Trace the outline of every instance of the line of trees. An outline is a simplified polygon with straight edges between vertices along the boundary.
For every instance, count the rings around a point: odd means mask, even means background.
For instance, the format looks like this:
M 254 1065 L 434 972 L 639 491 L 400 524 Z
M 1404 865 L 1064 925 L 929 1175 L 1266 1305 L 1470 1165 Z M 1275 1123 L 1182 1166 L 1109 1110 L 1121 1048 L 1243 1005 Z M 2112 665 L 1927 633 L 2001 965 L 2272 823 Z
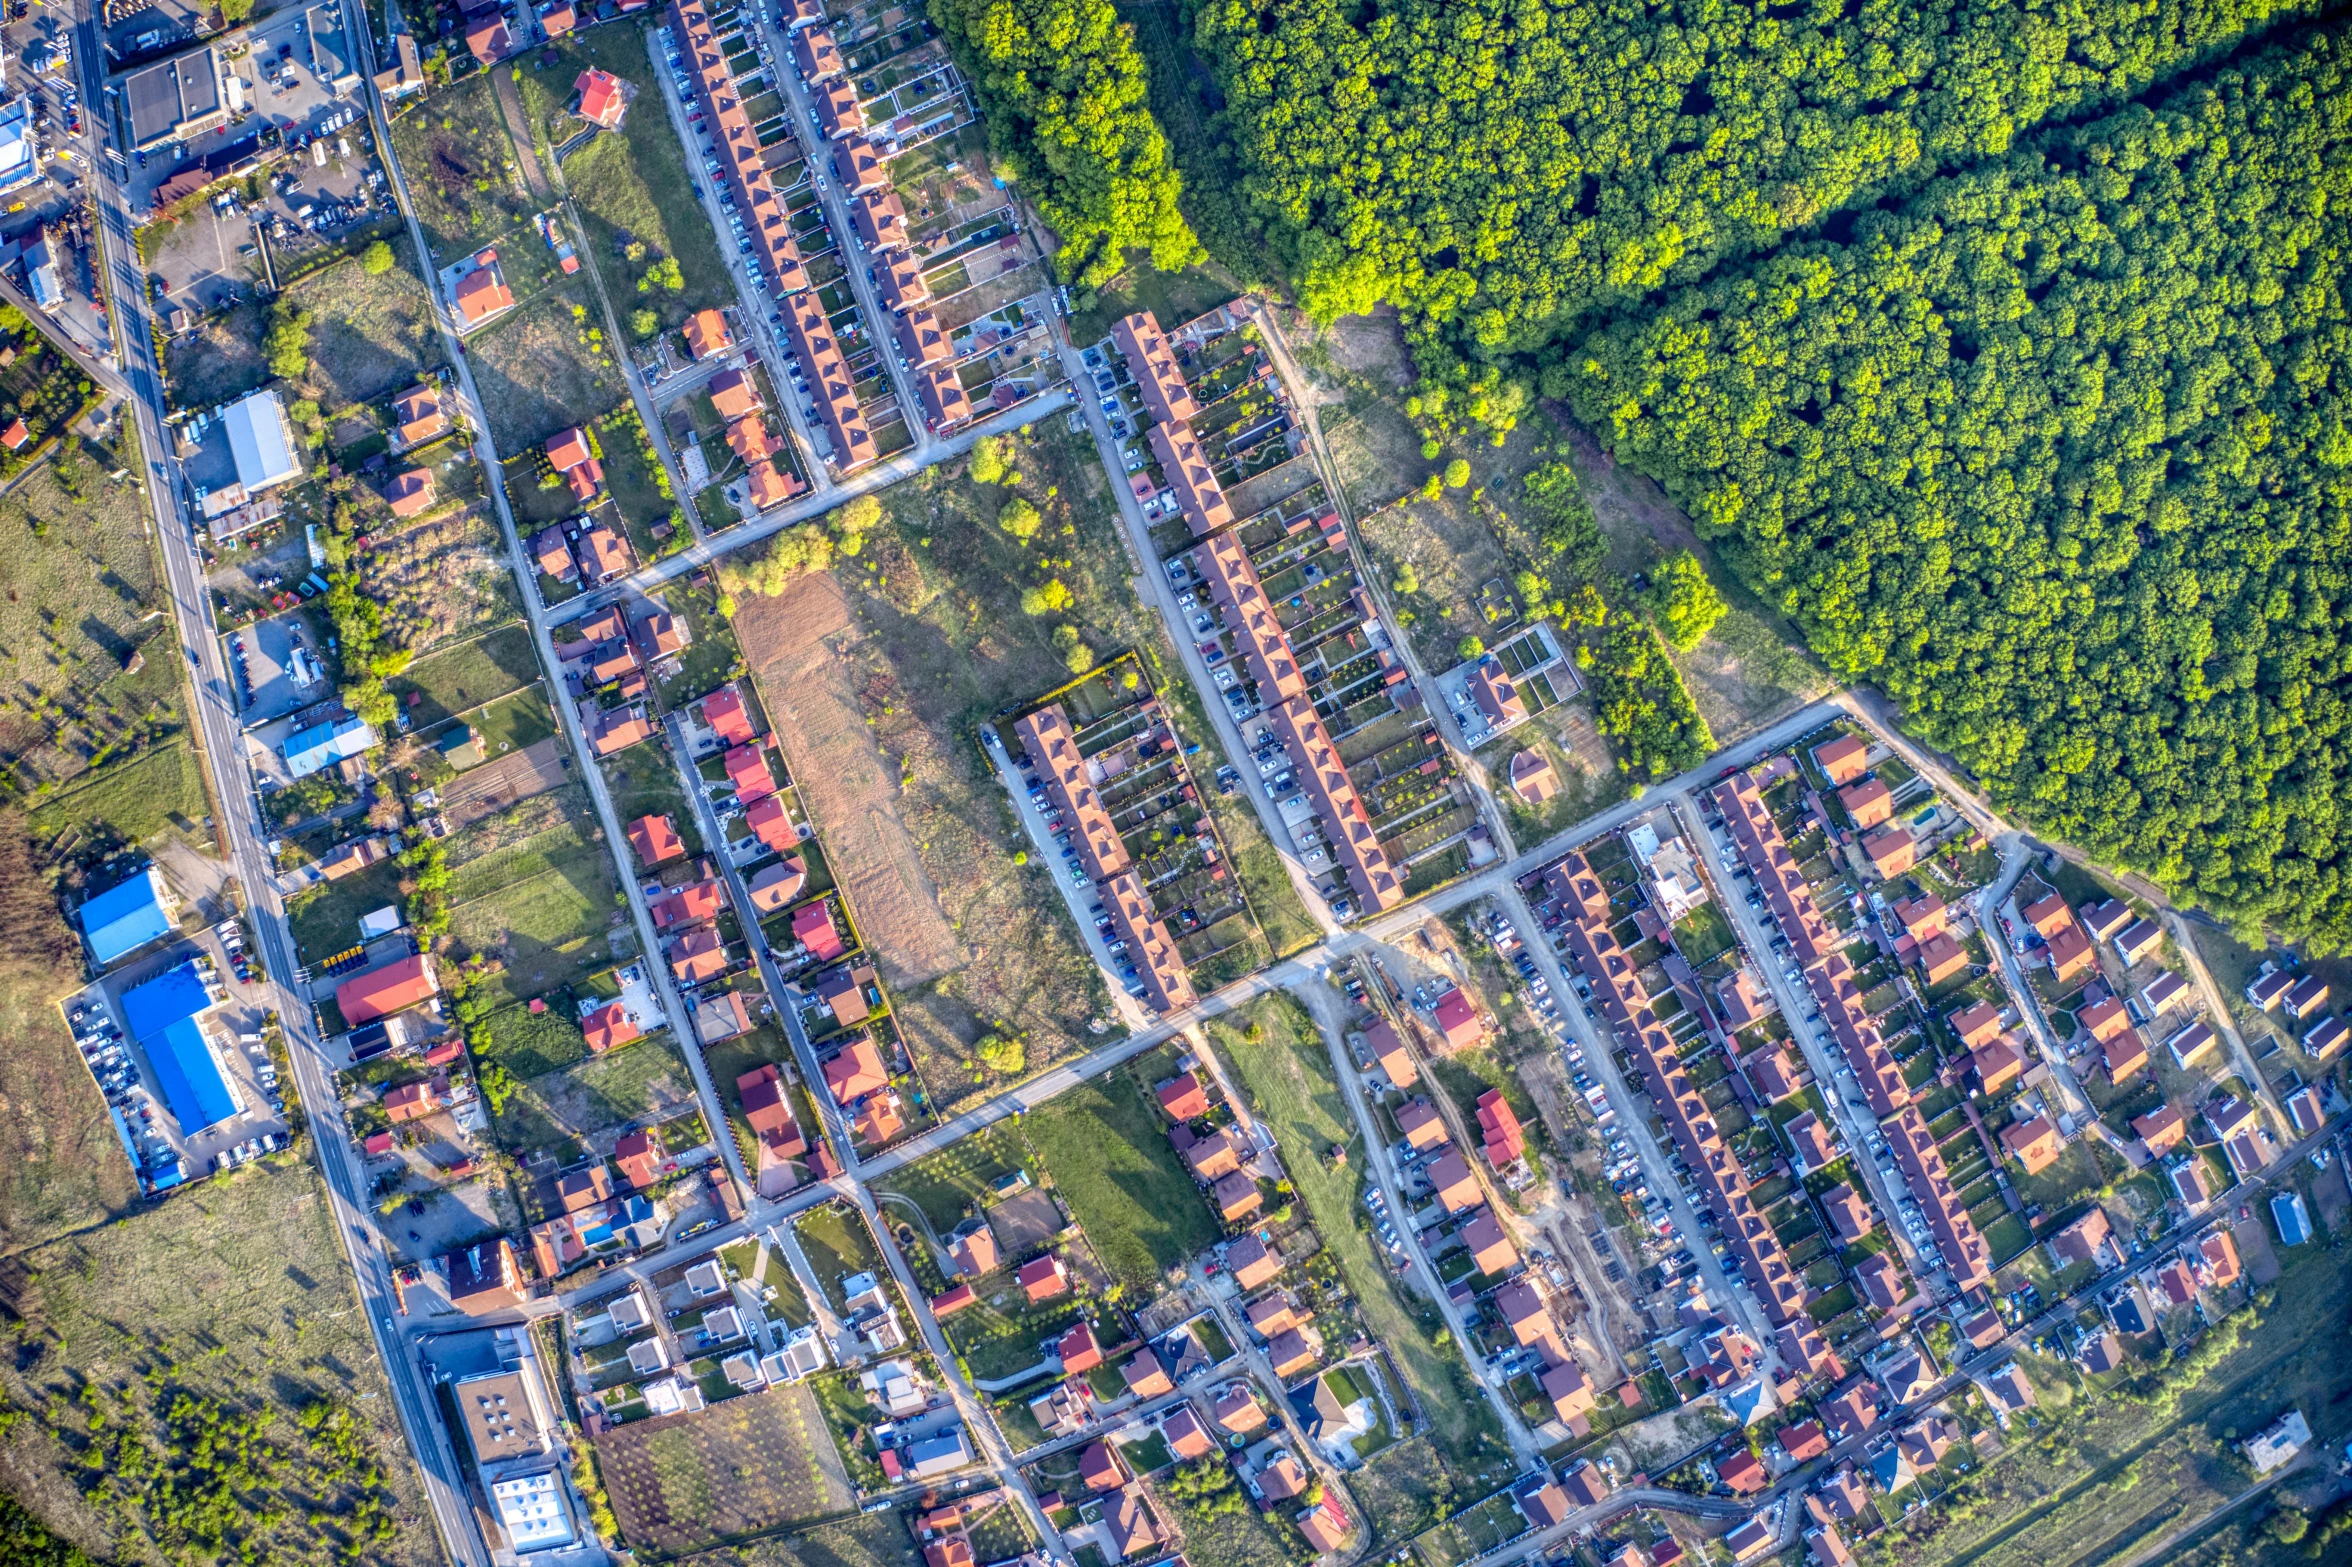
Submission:
M 1202 249 L 1178 208 L 1182 184 L 1164 136 L 1150 111 L 1144 63 L 1130 27 L 1119 20 L 1109 0 L 932 0 L 930 14 L 974 85 L 999 175 L 1015 181 L 1064 243 L 1057 263 L 1065 282 L 1097 289 L 1124 268 L 1126 251 L 1143 249 L 1160 270 L 1177 270 L 1203 259 Z
M 1726 274 L 1594 337 L 1543 375 L 1634 466 L 1658 479 L 1760 594 L 1794 617 L 1833 671 L 1884 687 L 1926 739 L 1955 753 L 2005 802 L 2102 857 L 2148 872 L 2243 923 L 2268 922 L 2333 951 L 2352 942 L 2345 847 L 2352 828 L 2352 763 L 2346 756 L 2352 653 L 2345 629 L 2352 537 L 2342 475 L 2352 464 L 2352 328 L 2339 235 L 2352 116 L 2342 41 L 2313 32 L 2142 106 L 2048 136 L 1856 221 L 1849 243 L 1811 242 Z
M 2320 11 L 2323 0 L 2217 0 L 2195 5 L 2132 5 L 2103 0 L 2058 9 L 2017 0 L 1932 0 L 1912 6 L 1828 0 L 1734 7 L 1693 0 L 1196 0 L 1195 41 L 1219 79 L 1248 199 L 1311 312 L 1323 320 L 1395 303 L 1425 350 L 1529 351 L 1588 312 L 1700 277 L 1722 259 L 1767 248 L 1871 194 L 2008 149 L 2024 128 L 2109 107 L 2277 17 Z

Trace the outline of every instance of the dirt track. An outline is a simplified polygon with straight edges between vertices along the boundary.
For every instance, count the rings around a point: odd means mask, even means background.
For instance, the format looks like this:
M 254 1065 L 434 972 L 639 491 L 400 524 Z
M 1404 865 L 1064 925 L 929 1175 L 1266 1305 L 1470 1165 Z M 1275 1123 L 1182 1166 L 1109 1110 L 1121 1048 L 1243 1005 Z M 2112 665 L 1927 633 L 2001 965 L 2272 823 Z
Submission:
M 745 597 L 736 622 L 737 634 L 784 747 L 803 803 L 823 836 L 835 877 L 846 893 L 860 929 L 893 986 L 921 985 L 962 965 L 966 956 L 941 906 L 939 889 L 927 875 L 898 811 L 896 771 L 877 745 L 856 695 L 849 651 L 862 637 L 832 576 L 806 577 L 780 598 Z

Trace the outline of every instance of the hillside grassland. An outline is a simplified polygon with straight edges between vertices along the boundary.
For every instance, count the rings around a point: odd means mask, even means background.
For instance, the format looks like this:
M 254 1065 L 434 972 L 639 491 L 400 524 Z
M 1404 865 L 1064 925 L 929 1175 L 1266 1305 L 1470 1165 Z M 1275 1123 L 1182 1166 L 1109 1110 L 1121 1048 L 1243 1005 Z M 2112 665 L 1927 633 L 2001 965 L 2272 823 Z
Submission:
M 244 1551 L 276 1563 L 367 1561 L 424 1564 L 440 1552 L 317 1175 L 299 1155 L 282 1155 L 176 1193 L 166 1204 L 12 1256 L 0 1285 L 13 1317 L 17 1349 L 0 1371 L 9 1417 L 0 1476 L 42 1519 L 87 1548 L 127 1559 L 159 1559 L 166 1542 L 201 1559 Z

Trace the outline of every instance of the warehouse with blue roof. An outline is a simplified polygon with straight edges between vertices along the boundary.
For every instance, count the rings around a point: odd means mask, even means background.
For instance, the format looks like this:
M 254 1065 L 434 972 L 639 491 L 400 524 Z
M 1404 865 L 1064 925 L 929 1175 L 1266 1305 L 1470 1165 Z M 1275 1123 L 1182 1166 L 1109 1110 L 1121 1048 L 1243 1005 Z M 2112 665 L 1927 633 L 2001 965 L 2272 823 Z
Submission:
M 222 1000 L 198 960 L 192 958 L 125 992 L 119 1001 L 127 1028 L 145 1053 L 168 1110 L 185 1136 L 192 1136 L 244 1110 L 198 1018 Z
M 311 726 L 289 734 L 283 747 L 290 774 L 298 780 L 341 760 L 362 754 L 378 743 L 374 730 L 363 720 L 354 715 Z
M 100 968 L 178 929 L 173 897 L 158 867 L 151 863 L 140 872 L 87 899 L 77 911 L 77 919 Z

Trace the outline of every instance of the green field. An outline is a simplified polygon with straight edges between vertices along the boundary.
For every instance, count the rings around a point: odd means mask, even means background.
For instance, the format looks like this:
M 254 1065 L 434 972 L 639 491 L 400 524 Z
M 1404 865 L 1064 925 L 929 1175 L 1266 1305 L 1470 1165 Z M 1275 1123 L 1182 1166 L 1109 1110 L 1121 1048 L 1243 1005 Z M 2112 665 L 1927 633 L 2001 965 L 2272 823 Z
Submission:
M 506 886 L 556 870 L 575 880 L 586 868 L 608 863 L 607 848 L 594 840 L 594 824 L 565 820 L 547 830 L 464 862 L 453 870 L 449 890 L 451 902 L 461 904 L 489 895 Z
M 46 1520 L 84 1541 L 112 1540 L 116 1560 L 236 1558 L 283 1563 L 431 1563 L 442 1559 L 422 1498 L 321 1184 L 299 1154 L 278 1156 L 176 1193 L 163 1206 L 22 1253 L 13 1269 L 16 1349 L 0 1374 L 11 1407 L 45 1414 L 12 1423 L 11 1489 Z M 316 1407 L 311 1429 L 295 1417 Z
M 1085 1082 L 1025 1115 L 1022 1128 L 1057 1189 L 1084 1229 L 1098 1258 L 1113 1275 L 1145 1298 L 1157 1291 L 1165 1274 L 1220 1238 L 1222 1231 L 1208 1205 L 1170 1146 L 1161 1120 L 1136 1072 L 1140 1066 Z
M 700 206 L 640 31 L 626 24 L 570 35 L 533 57 L 519 81 L 534 135 L 555 146 L 577 134 L 586 124 L 566 111 L 578 73 L 590 65 L 605 69 L 639 89 L 619 131 L 600 133 L 561 161 L 562 175 L 589 232 L 589 260 L 604 275 L 616 308 L 623 316 L 645 305 L 655 309 L 665 328 L 674 328 L 695 310 L 735 303 L 733 287 L 708 216 Z M 675 257 L 685 286 L 681 293 L 659 288 L 639 295 L 635 285 L 654 260 Z M 645 248 L 635 261 L 624 252 L 631 243 Z
M 559 1149 L 574 1141 L 604 1139 L 622 1123 L 663 1119 L 694 1103 L 693 1079 L 665 1032 L 630 1043 L 601 1056 L 590 1056 L 562 1070 L 525 1080 L 494 1120 L 501 1145 L 512 1151 Z
M 1301 1006 L 1287 995 L 1262 997 L 1244 1012 L 1209 1024 L 1210 1035 L 1289 1155 L 1286 1161 L 1295 1189 L 1352 1288 L 1370 1335 L 1381 1341 L 1432 1417 L 1431 1436 L 1450 1465 L 1467 1473 L 1474 1493 L 1489 1470 L 1498 1478 L 1510 1460 L 1498 1417 L 1453 1350 L 1434 1347 L 1443 1326 L 1427 1304 L 1401 1290 L 1361 1227 L 1359 1158 L 1336 1170 L 1318 1155 L 1335 1144 L 1361 1151 L 1361 1134 L 1333 1072 L 1324 1038 Z M 1240 1032 L 1253 1022 L 1264 1031 L 1258 1043 L 1247 1042 Z
M 1021 1167 L 1026 1157 L 1015 1136 L 1000 1126 L 990 1126 L 955 1142 L 915 1164 L 897 1169 L 873 1184 L 876 1192 L 893 1192 L 917 1204 L 934 1231 L 943 1236 L 975 1209 L 993 1199 L 994 1180 Z
M 529 628 L 519 622 L 429 654 L 386 683 L 386 687 L 408 712 L 413 732 L 425 732 L 454 715 L 516 691 L 540 679 L 540 671 Z
M 461 715 L 464 723 L 480 734 L 486 761 L 525 748 L 558 732 L 555 717 L 542 691 L 522 689 Z M 416 731 L 426 744 L 438 744 L 453 731 L 437 726 L 430 732 Z
M 476 1039 L 471 1046 L 478 1061 L 500 1065 L 517 1078 L 535 1077 L 563 1069 L 585 1059 L 589 1052 L 568 995 L 558 994 L 543 1011 L 534 1013 L 525 1005 L 510 1006 L 489 1015 L 484 1022 L 490 1041 L 486 1046 Z
M 861 1272 L 882 1273 L 884 1263 L 861 1215 L 836 1202 L 811 1211 L 794 1221 L 794 1231 L 814 1273 L 837 1311 L 844 1306 L 840 1279 Z
M 627 395 L 609 344 L 603 343 L 601 319 L 584 287 L 559 284 L 468 337 L 466 349 L 491 433 L 500 452 L 516 455 L 568 428 L 595 420 Z

